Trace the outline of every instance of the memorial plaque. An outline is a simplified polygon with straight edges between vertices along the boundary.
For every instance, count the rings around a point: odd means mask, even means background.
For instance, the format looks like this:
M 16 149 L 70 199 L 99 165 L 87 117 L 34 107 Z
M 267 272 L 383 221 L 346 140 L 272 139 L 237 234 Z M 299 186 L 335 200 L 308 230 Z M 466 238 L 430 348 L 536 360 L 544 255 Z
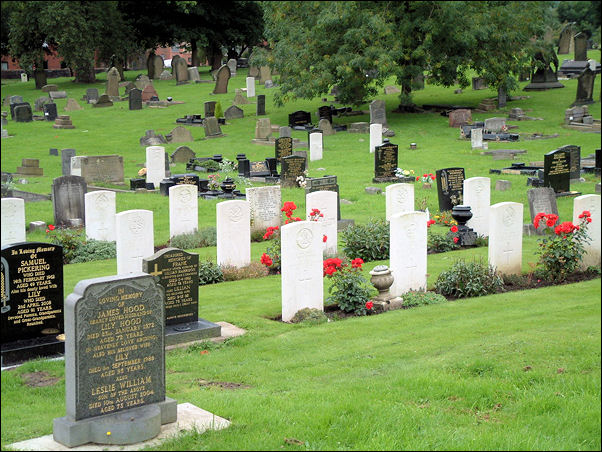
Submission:
M 198 321 L 198 296 L 199 278 L 198 274 L 199 260 L 198 254 L 191 253 L 175 248 L 166 248 L 142 260 L 143 271 L 157 277 L 157 281 L 165 289 L 165 319 L 166 325 L 194 322 Z
M 298 156 L 293 155 L 291 156 L 283 157 L 281 160 L 282 165 L 280 178 L 282 187 L 298 187 L 297 177 L 304 175 L 306 160 L 306 158 Z
M 250 163 L 250 177 L 261 177 L 270 176 L 271 174 L 270 170 L 266 161 L 255 161 Z
M 293 139 L 290 137 L 282 137 L 275 139 L 275 158 L 280 162 L 282 157 L 284 157 L 292 155 L 293 145 Z
M 45 118 L 48 121 L 52 121 L 56 120 L 58 115 L 57 110 L 57 105 L 53 103 L 48 103 L 43 105 L 43 109 Z
M 289 121 L 289 127 L 304 130 L 305 126 L 311 124 L 311 113 L 306 111 L 297 111 L 292 113 L 288 115 Z
M 63 331 L 63 250 L 61 246 L 47 243 L 35 242 L 23 242 L 2 247 L 1 258 L 1 286 L 2 290 L 1 321 L 2 366 L 18 363 L 28 359 L 60 353 L 64 352 L 64 344 L 55 338 Z
M 340 204 L 339 187 L 337 181 L 337 176 L 330 175 L 326 176 L 314 178 L 307 178 L 306 183 L 305 192 L 306 194 L 318 191 L 332 191 L 337 193 L 337 220 L 341 220 L 340 209 Z
M 559 150 L 564 150 L 569 152 L 570 170 L 570 179 L 579 181 L 581 174 L 581 150 L 580 146 L 572 145 L 567 145 L 559 148 Z
M 563 149 L 558 149 L 544 155 L 544 187 L 552 187 L 556 193 L 566 192 L 570 191 L 570 154 L 569 150 Z
M 152 438 L 160 432 L 160 424 L 177 421 L 177 402 L 165 397 L 164 304 L 165 297 L 163 289 L 150 275 L 138 272 L 127 275 L 104 277 L 80 281 L 65 301 L 65 366 L 66 416 L 54 419 L 53 435 L 55 440 L 70 447 L 92 442 L 104 444 L 129 444 Z
M 375 182 L 384 182 L 397 180 L 395 173 L 398 166 L 398 145 L 391 143 L 386 139 L 383 144 L 379 146 L 375 146 L 375 176 L 373 180 Z
M 281 209 L 281 191 L 279 186 L 267 186 L 263 187 L 252 187 L 246 189 L 246 198 L 249 203 L 250 211 L 250 225 L 252 233 L 258 231 L 265 232 L 268 227 L 280 226 L 282 214 Z
M 447 168 L 436 171 L 437 187 L 438 191 L 439 209 L 441 212 L 446 211 L 451 211 L 454 206 L 463 204 L 463 185 L 465 177 L 465 173 L 464 168 Z

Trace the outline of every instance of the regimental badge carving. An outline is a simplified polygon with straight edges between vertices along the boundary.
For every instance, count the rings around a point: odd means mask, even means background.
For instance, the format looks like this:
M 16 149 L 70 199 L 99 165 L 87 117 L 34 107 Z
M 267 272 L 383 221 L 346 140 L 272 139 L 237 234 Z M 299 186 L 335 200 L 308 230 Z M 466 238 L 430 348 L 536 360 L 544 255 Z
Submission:
M 516 215 L 514 208 L 510 206 L 508 206 L 504 211 L 502 220 L 504 225 L 507 227 L 509 227 L 514 223 L 514 219 Z
M 304 249 L 308 248 L 311 244 L 313 239 L 313 235 L 312 231 L 308 228 L 304 228 L 297 232 L 296 241 L 297 245 L 302 249 Z
M 129 227 L 130 231 L 135 235 L 140 235 L 145 225 L 144 219 L 140 215 L 137 215 L 133 216 L 130 222 Z
M 228 210 L 228 215 L 229 219 L 233 222 L 239 222 L 242 218 L 242 207 L 237 205 L 232 207 Z

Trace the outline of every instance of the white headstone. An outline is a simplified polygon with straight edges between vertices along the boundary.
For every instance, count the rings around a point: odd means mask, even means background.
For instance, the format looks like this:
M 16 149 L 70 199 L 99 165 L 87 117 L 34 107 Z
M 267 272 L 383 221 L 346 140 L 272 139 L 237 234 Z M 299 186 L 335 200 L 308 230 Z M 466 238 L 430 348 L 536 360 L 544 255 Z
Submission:
M 26 73 L 21 73 L 21 82 L 26 82 L 28 81 L 28 77 Z
M 491 206 L 489 216 L 489 230 L 488 259 L 489 265 L 493 266 L 498 273 L 505 274 L 521 274 L 522 266 L 522 244 L 523 222 L 523 204 L 514 202 L 501 202 Z
M 239 200 L 221 201 L 216 206 L 217 251 L 217 264 L 232 266 L 239 268 L 250 264 L 250 210 L 248 201 Z
M 392 216 L 390 222 L 390 268 L 395 279 L 390 289 L 390 294 L 395 297 L 400 296 L 409 291 L 426 290 L 427 278 L 427 213 L 420 211 L 401 213 Z
M 3 246 L 26 241 L 25 210 L 24 203 L 24 199 L 18 198 L 1 198 L 1 246 Z
M 253 77 L 248 77 L 246 78 L 247 98 L 255 97 L 255 78 Z
M 281 206 L 281 191 L 280 186 L 267 186 L 263 187 L 254 187 L 246 189 L 246 200 L 248 201 L 250 209 L 250 221 L 251 233 L 259 231 L 265 232 L 268 227 L 280 226 L 282 217 Z
M 321 228 L 317 222 L 301 221 L 282 226 L 281 231 L 281 282 L 282 304 L 282 320 L 286 322 L 290 321 L 298 310 L 305 308 L 312 308 L 323 310 L 323 260 Z
M 370 153 L 375 153 L 375 146 L 379 146 L 383 144 L 382 141 L 382 133 L 383 125 L 379 123 L 370 124 Z
M 320 226 L 323 234 L 327 239 L 324 244 L 323 248 L 327 255 L 332 255 L 337 253 L 338 230 L 337 229 L 338 193 L 331 191 L 317 191 L 306 194 L 306 218 L 309 222 L 312 209 L 318 209 L 323 216 L 319 218 L 317 222 Z
M 471 143 L 472 149 L 481 149 L 483 146 L 483 129 L 481 128 L 476 128 L 471 130 Z
M 146 258 L 154 254 L 154 244 L 153 211 L 139 209 L 137 210 L 128 210 L 115 214 L 116 236 L 116 248 L 117 274 L 119 275 L 142 271 L 142 259 Z
M 318 132 L 314 132 L 309 134 L 310 161 L 321 160 L 323 155 L 323 134 Z
M 116 241 L 116 236 L 115 231 L 116 225 L 115 221 L 116 209 L 116 192 L 105 190 L 90 191 L 84 195 L 85 203 L 85 224 L 86 238 L 91 239 L 105 241 Z
M 573 224 L 578 225 L 580 222 L 579 215 L 584 211 L 590 211 L 592 221 L 588 225 L 587 230 L 587 234 L 591 241 L 585 244 L 585 248 L 586 252 L 582 259 L 581 268 L 585 269 L 589 266 L 600 266 L 601 262 L 601 224 L 602 220 L 601 209 L 601 195 L 589 194 L 574 198 L 573 215 Z
M 160 187 L 160 183 L 165 177 L 165 148 L 161 146 L 148 146 L 146 149 L 146 166 L 147 170 L 146 177 L 146 182 L 154 184 L 156 189 Z
M 470 206 L 473 217 L 467 222 L 467 226 L 471 228 L 480 236 L 488 237 L 489 233 L 489 216 L 490 202 L 491 182 L 489 177 L 473 177 L 464 180 L 463 185 L 463 205 Z
M 198 230 L 198 189 L 197 185 L 187 184 L 180 184 L 169 187 L 169 210 L 170 232 L 170 238 L 183 234 L 192 234 Z
M 227 66 L 229 67 L 231 74 L 232 77 L 236 75 L 237 65 L 237 60 L 235 59 L 230 59 L 229 61 L 228 59 Z
M 81 176 L 81 163 L 84 158 L 88 158 L 85 156 L 75 156 L 70 158 L 70 175 L 75 176 Z
M 410 183 L 398 183 L 387 186 L 385 190 L 386 200 L 386 220 L 390 221 L 391 217 L 399 213 L 412 212 L 415 210 L 414 205 L 414 185 Z

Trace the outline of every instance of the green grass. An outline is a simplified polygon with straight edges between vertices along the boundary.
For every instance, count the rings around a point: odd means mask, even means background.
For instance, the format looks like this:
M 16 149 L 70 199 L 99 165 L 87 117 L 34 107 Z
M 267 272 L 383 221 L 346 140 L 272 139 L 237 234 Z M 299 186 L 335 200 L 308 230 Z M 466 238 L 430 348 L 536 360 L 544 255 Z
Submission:
M 290 325 L 270 320 L 281 312 L 280 276 L 201 286 L 198 313 L 208 321 L 226 321 L 248 330 L 245 335 L 210 348 L 209 355 L 199 355 L 199 346 L 167 352 L 167 395 L 181 402 L 189 402 L 232 421 L 232 426 L 224 431 L 182 435 L 156 450 L 434 450 L 600 450 L 600 280 L 464 300 L 311 326 Z M 220 100 L 225 110 L 234 98 L 234 90 L 245 86 L 246 69 L 230 81 L 228 95 L 210 95 L 214 84 L 175 86 L 175 81 L 154 81 L 160 99 L 170 95 L 187 103 L 166 108 L 129 111 L 125 102 L 99 110 L 80 101 L 85 110 L 69 113 L 77 129 L 56 131 L 49 122 L 8 123 L 9 138 L 2 141 L 1 171 L 14 172 L 24 158 L 39 158 L 45 175 L 16 188 L 49 194 L 52 179 L 61 175 L 60 157 L 48 156 L 48 148 L 75 148 L 78 155 L 123 154 L 126 179 L 135 177 L 146 155 L 138 140 L 148 128 L 164 134 L 172 131 L 179 116 L 203 113 L 203 101 Z M 459 140 L 459 131 L 448 127 L 448 118 L 433 113 L 400 115 L 390 112 L 399 104 L 396 95 L 378 96 L 387 101 L 387 120 L 397 135 L 390 140 L 400 146 L 399 167 L 422 173 L 449 166 L 464 166 L 467 177 L 478 176 L 512 180 L 512 190 L 492 193 L 492 202 L 516 201 L 525 203 L 525 223 L 529 221 L 525 176 L 489 175 L 487 170 L 509 165 L 511 161 L 495 161 L 472 150 L 469 141 Z M 38 360 L 2 374 L 1 446 L 52 433 L 52 419 L 65 415 L 64 362 Z M 362 223 L 385 215 L 385 196 L 365 194 L 364 187 L 373 185 L 373 157 L 368 151 L 369 135 L 341 133 L 325 138 L 324 160 L 310 163 L 309 176 L 337 174 L 341 197 L 353 203 L 341 205 L 341 216 Z M 574 101 L 577 81 L 568 79 L 563 90 L 512 93 L 531 98 L 509 102 L 506 110 L 473 115 L 474 120 L 505 115 L 514 105 L 543 120 L 514 122 L 520 133 L 560 134 L 559 138 L 511 143 L 490 143 L 490 149 L 525 149 L 529 152 L 516 161 L 543 161 L 543 154 L 566 144 L 581 145 L 583 157 L 600 146 L 600 135 L 563 128 L 564 110 Z M 203 140 L 203 128 L 190 128 L 196 141 L 187 144 L 201 157 L 220 153 L 232 160 L 242 151 L 253 161 L 273 155 L 273 147 L 251 144 L 255 126 L 255 104 L 243 105 L 246 117 L 223 127 L 226 138 Z M 157 194 L 117 193 L 117 211 L 140 208 L 154 211 L 155 245 L 165 244 L 169 238 L 168 199 Z M 484 98 L 496 96 L 493 90 L 453 92 L 454 88 L 429 86 L 415 93 L 415 102 L 476 106 Z M 83 279 L 115 274 L 115 259 L 65 266 L 65 296 Z M 299 109 L 315 112 L 322 100 L 301 100 L 278 109 L 272 104 L 273 92 L 258 85 L 257 94 L 266 94 L 266 110 L 273 124 L 287 125 L 287 114 Z M 432 287 L 439 272 L 449 269 L 455 258 L 487 257 L 485 247 L 428 256 L 428 286 Z M 18 94 L 31 103 L 44 93 L 35 90 L 32 82 L 5 81 L 1 97 Z M 61 379 L 56 385 L 39 388 L 25 387 L 21 374 L 41 370 Z M 53 223 L 52 203 L 48 202 L 26 203 L 26 222 L 40 220 Z M 200 199 L 199 227 L 215 226 L 215 201 Z M 536 260 L 537 237 L 523 237 L 523 272 Z M 75 84 L 69 79 L 50 80 L 78 101 L 89 86 Z M 250 388 L 230 390 L 199 386 L 198 379 L 245 384 Z M 302 216 L 305 204 L 302 189 L 283 189 L 282 201 L 295 201 Z M 436 191 L 416 188 L 416 204 L 425 195 L 431 214 L 438 210 Z M 572 198 L 558 198 L 561 222 L 572 218 Z M 571 187 L 585 194 L 595 192 L 596 177 L 586 175 L 586 182 Z M 596 82 L 592 115 L 600 119 L 600 85 Z M 336 124 L 370 120 L 368 115 L 334 119 Z M 259 259 L 267 244 L 252 243 L 252 259 Z M 192 250 L 215 260 L 216 247 Z M 48 241 L 43 232 L 28 233 L 28 240 Z M 306 142 L 307 133 L 294 131 L 292 136 Z M 301 446 L 285 443 L 286 437 L 303 441 Z M 389 261 L 367 263 L 364 274 L 375 266 Z M 185 172 L 185 164 L 178 164 L 171 173 Z M 166 151 L 172 153 L 180 144 L 167 144 Z M 409 151 L 409 142 L 418 142 L 418 150 Z M 600 51 L 590 52 L 590 57 L 600 61 Z M 58 99 L 59 115 L 67 101 Z M 133 80 L 138 72 L 127 72 L 126 79 Z

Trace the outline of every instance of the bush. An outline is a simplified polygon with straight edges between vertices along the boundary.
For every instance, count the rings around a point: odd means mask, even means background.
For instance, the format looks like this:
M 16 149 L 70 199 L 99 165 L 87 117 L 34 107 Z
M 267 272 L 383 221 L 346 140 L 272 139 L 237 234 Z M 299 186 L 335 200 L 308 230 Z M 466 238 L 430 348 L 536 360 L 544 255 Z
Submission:
M 389 259 L 389 240 L 390 236 L 389 225 L 387 221 L 383 219 L 371 220 L 365 225 L 353 225 L 341 232 L 344 254 L 348 256 L 354 256 L 360 258 L 365 262 Z
M 220 167 L 219 163 L 211 159 L 207 159 L 209 160 L 205 160 L 198 163 L 198 166 L 202 167 L 208 170 L 209 171 L 219 171 Z
M 211 246 L 216 246 L 217 242 L 216 233 L 216 227 L 207 227 L 193 233 L 176 235 L 170 239 L 170 246 L 182 249 L 189 249 L 206 247 Z
M 481 296 L 498 292 L 503 288 L 503 281 L 501 277 L 495 274 L 494 268 L 484 263 L 480 260 L 473 261 L 468 263 L 463 260 L 458 260 L 453 264 L 451 269 L 440 274 L 435 284 L 435 291 L 445 296 L 457 298 Z
M 100 241 L 90 239 L 81 244 L 75 249 L 72 257 L 69 263 L 78 263 L 116 258 L 116 242 Z
M 243 279 L 256 278 L 260 278 L 268 275 L 269 271 L 264 265 L 258 262 L 253 262 L 248 265 L 244 267 L 240 268 L 232 266 L 221 266 L 220 268 L 223 275 L 223 281 L 234 281 Z
M 338 258 L 331 258 L 323 261 L 324 274 L 327 278 L 332 279 L 332 285 L 327 289 L 331 295 L 327 298 L 326 302 L 337 304 L 340 309 L 346 312 L 352 312 L 357 315 L 366 315 L 371 306 L 366 306 L 375 290 L 361 274 L 363 261 L 361 258 L 357 258 L 350 262 L 344 261 Z
M 327 322 L 328 318 L 324 312 L 318 309 L 312 308 L 303 308 L 295 313 L 295 314 L 291 320 L 291 323 L 300 323 L 302 322 L 308 324 L 319 324 Z
M 416 291 L 414 292 L 409 292 L 403 295 L 403 302 L 402 306 L 405 308 L 427 305 L 442 303 L 448 300 L 443 296 L 434 292 L 427 291 L 427 292 Z
M 434 232 L 428 232 L 427 243 L 428 250 L 434 253 L 440 253 L 455 250 L 461 248 L 447 233 L 443 234 L 439 234 Z
M 219 283 L 224 281 L 224 277 L 222 272 L 219 266 L 213 262 L 209 260 L 199 263 L 199 285 L 205 285 Z

